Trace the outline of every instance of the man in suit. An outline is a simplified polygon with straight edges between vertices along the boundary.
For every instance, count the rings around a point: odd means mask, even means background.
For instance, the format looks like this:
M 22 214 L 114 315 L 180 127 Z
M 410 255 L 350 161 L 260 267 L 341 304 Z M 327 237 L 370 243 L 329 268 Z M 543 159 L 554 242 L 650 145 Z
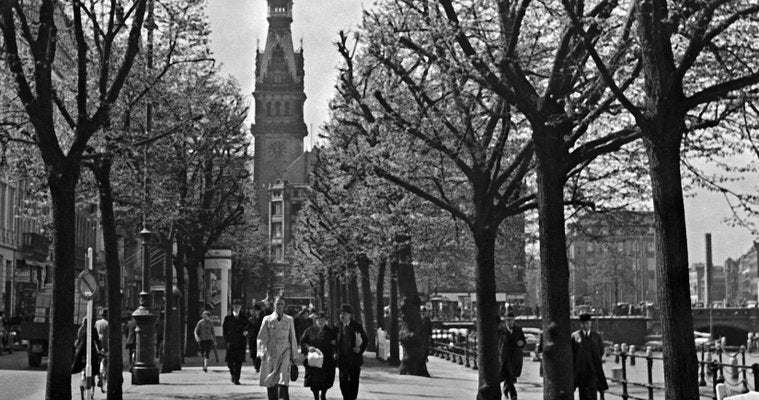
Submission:
M 353 310 L 350 305 L 346 304 L 341 306 L 340 319 L 335 358 L 338 360 L 340 389 L 344 400 L 356 400 L 359 387 L 360 368 L 363 362 L 363 355 L 368 343 L 368 338 L 361 324 L 353 320 Z
M 260 330 L 263 319 L 263 308 L 257 304 L 253 306 L 253 311 L 249 319 L 249 328 L 252 333 L 248 337 L 250 355 L 256 372 L 260 372 L 261 360 L 257 352 L 257 335 Z
M 608 385 L 602 367 L 602 359 L 604 354 L 603 341 L 601 335 L 597 332 L 591 329 L 592 323 L 590 314 L 581 314 L 580 319 L 581 329 L 572 333 L 571 338 L 573 354 L 574 374 L 574 387 L 579 390 L 579 396 L 580 400 L 596 400 L 598 391 L 603 391 L 608 390 Z
M 508 312 L 503 323 L 499 328 L 499 350 L 501 367 L 500 380 L 504 382 L 504 386 L 503 391 L 505 398 L 513 400 L 517 399 L 517 394 L 515 386 L 517 379 L 521 374 L 523 362 L 523 356 L 522 351 L 526 340 L 521 327 L 515 325 L 515 314 L 512 312 Z
M 232 303 L 232 313 L 226 316 L 223 323 L 223 335 L 227 348 L 225 360 L 227 362 L 231 377 L 231 381 L 236 385 L 240 384 L 240 377 L 242 365 L 245 360 L 245 352 L 249 327 L 247 318 L 241 314 L 242 303 L 236 298 Z

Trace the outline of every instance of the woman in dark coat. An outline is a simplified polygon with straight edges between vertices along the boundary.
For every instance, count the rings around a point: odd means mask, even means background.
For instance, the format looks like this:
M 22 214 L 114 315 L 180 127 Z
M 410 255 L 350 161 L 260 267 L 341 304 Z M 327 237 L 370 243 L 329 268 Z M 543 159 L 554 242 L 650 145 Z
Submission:
M 324 355 L 322 368 L 309 367 L 307 358 L 304 362 L 306 369 L 304 380 L 304 386 L 310 387 L 314 395 L 314 400 L 326 400 L 326 393 L 328 389 L 332 387 L 335 379 L 335 373 L 336 363 L 334 359 L 336 335 L 334 331 L 326 325 L 327 319 L 326 313 L 320 312 L 316 321 L 315 325 L 308 327 L 304 332 L 300 340 L 302 352 L 306 357 L 312 348 L 316 348 Z

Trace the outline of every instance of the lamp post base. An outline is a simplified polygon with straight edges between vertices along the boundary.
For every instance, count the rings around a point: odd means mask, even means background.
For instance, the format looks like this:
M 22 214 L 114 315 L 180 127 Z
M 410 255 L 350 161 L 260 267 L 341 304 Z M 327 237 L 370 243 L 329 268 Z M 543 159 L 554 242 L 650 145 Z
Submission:
M 159 371 L 156 365 L 149 366 L 136 364 L 133 368 L 132 375 L 132 385 L 138 385 L 159 384 Z
M 156 346 L 156 339 L 155 326 L 156 316 L 150 313 L 149 302 L 147 306 L 141 305 L 132 315 L 137 324 L 136 330 L 136 356 L 135 363 L 132 374 L 132 385 L 159 384 L 159 371 L 155 362 Z M 141 297 L 146 298 L 147 293 L 142 292 Z

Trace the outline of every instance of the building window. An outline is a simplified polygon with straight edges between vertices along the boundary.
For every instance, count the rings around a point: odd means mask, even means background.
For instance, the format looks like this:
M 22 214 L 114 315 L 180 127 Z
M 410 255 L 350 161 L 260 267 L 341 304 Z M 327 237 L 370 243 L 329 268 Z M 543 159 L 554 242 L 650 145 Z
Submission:
M 280 223 L 275 223 L 273 224 L 272 225 L 272 234 L 274 238 L 281 238 L 283 234 L 282 229 L 282 224 Z
M 267 102 L 266 105 L 266 114 L 267 116 L 271 116 L 271 102 Z
M 275 105 L 275 114 L 276 116 L 280 116 L 281 110 L 281 106 L 280 102 L 276 102 Z
M 284 114 L 285 116 L 289 116 L 290 112 L 290 103 L 288 102 L 283 103 L 285 104 Z
M 6 201 L 7 183 L 0 183 L 0 228 L 4 229 L 6 226 L 6 215 L 7 215 L 6 211 L 7 205 Z
M 277 261 L 282 261 L 284 257 L 283 256 L 283 251 L 282 246 L 275 246 L 274 249 L 274 260 Z
M 281 216 L 282 214 L 282 203 L 276 202 L 277 203 L 272 203 L 272 216 Z

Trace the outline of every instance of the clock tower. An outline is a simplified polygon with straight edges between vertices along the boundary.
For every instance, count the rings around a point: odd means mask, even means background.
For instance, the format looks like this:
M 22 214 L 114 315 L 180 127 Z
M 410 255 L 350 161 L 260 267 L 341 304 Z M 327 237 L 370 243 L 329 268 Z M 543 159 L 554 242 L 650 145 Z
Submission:
M 298 51 L 294 51 L 291 30 L 293 0 L 268 0 L 268 17 L 269 27 L 264 51 L 256 50 L 256 62 L 254 100 L 255 106 L 255 122 L 250 129 L 254 138 L 254 182 L 256 186 L 256 197 L 264 222 L 269 218 L 269 196 L 267 190 L 271 183 L 282 178 L 285 170 L 304 153 L 303 139 L 308 133 L 303 117 L 303 110 L 306 97 L 304 90 L 304 62 L 302 45 Z M 294 178 L 302 181 L 290 183 L 306 183 L 307 176 Z

